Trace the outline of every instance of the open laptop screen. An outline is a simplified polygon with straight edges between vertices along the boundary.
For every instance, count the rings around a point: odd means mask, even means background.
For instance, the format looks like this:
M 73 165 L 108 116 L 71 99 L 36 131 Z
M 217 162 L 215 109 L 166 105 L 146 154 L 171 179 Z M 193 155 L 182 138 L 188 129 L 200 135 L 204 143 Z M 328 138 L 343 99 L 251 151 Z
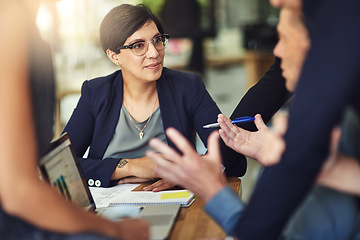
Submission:
M 79 206 L 89 209 L 95 209 L 94 201 L 88 188 L 77 158 L 72 147 L 68 134 L 66 133 L 52 142 L 49 150 L 45 156 L 41 158 L 39 165 L 44 178 L 58 190 L 60 194 L 61 194 Z

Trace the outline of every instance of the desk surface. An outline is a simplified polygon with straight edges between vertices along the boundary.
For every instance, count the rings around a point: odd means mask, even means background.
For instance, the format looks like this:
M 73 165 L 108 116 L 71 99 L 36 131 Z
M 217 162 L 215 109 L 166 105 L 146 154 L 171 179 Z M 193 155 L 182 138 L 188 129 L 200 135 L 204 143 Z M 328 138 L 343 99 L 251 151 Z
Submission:
M 205 238 L 210 237 L 224 237 L 226 236 L 224 232 L 216 222 L 208 215 L 207 215 L 203 209 L 205 202 L 197 197 L 192 205 L 187 208 L 181 208 L 176 221 L 173 227 L 169 240 L 182 240 L 186 239 L 188 240 Z M 238 178 L 229 178 L 228 181 L 233 190 L 240 195 L 241 191 L 241 180 Z

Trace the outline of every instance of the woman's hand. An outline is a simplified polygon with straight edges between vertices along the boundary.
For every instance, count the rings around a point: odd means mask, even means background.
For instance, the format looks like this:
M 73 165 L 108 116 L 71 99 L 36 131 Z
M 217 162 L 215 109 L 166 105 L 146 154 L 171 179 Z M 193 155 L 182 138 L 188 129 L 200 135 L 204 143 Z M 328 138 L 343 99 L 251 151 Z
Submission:
M 146 156 L 143 157 L 135 159 L 121 159 L 113 174 L 111 178 L 112 180 L 121 179 L 129 177 L 137 177 L 136 181 L 135 178 L 130 178 L 129 181 L 144 182 L 139 179 L 147 179 L 147 181 L 154 178 L 158 178 L 158 176 L 154 171 L 154 169 L 156 165 L 151 159 Z M 128 181 L 128 179 L 124 179 L 124 181 Z
M 152 181 L 152 179 L 146 178 L 130 177 L 126 177 L 121 179 L 120 180 L 118 183 L 118 184 L 133 183 L 142 183 Z
M 166 190 L 172 188 L 176 186 L 176 184 L 170 182 L 164 179 L 162 179 L 148 186 L 143 188 L 143 190 L 147 191 L 151 191 L 156 192 Z
M 154 171 L 154 167 L 155 169 L 156 165 L 149 157 L 145 156 L 140 158 L 134 159 L 129 159 L 129 176 L 134 176 L 140 178 L 149 178 L 147 179 L 157 178 L 158 176 Z
M 165 180 L 166 179 L 161 179 L 150 185 L 143 188 L 144 191 L 151 191 L 156 192 L 165 190 L 170 189 L 176 186 L 176 184 L 171 183 Z M 128 177 L 121 179 L 118 184 L 131 183 L 142 183 L 146 182 L 153 181 L 153 179 L 145 178 L 131 177 Z

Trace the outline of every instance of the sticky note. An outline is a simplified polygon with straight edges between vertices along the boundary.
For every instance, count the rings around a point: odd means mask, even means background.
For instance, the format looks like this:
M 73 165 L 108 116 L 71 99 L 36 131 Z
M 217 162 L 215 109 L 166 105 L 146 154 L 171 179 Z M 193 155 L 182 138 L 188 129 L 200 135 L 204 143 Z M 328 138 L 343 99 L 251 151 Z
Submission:
M 182 198 L 186 198 L 190 197 L 190 192 L 188 191 L 183 191 L 179 192 L 175 192 L 163 193 L 162 192 L 160 200 L 161 199 L 169 199 Z

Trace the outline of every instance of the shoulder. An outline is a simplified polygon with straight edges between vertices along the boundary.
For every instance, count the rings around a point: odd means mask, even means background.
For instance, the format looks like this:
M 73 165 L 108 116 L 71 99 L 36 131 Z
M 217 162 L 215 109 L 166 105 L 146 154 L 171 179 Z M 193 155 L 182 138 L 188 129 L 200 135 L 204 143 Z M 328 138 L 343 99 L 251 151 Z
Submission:
M 83 83 L 83 87 L 85 85 L 90 88 L 100 89 L 107 88 L 111 87 L 118 78 L 121 77 L 121 71 L 119 70 L 108 75 L 87 80 Z
M 118 95 L 118 91 L 122 91 L 122 78 L 121 71 L 119 70 L 107 76 L 100 77 L 85 81 L 82 86 L 81 93 L 81 100 L 93 106 L 102 106 L 107 104 L 113 97 Z
M 96 78 L 90 80 L 86 80 L 83 84 L 83 88 L 85 87 L 91 89 L 93 89 L 97 91 L 111 90 L 112 86 L 115 84 L 118 79 L 121 79 L 121 72 L 122 71 L 118 70 L 109 75 Z

